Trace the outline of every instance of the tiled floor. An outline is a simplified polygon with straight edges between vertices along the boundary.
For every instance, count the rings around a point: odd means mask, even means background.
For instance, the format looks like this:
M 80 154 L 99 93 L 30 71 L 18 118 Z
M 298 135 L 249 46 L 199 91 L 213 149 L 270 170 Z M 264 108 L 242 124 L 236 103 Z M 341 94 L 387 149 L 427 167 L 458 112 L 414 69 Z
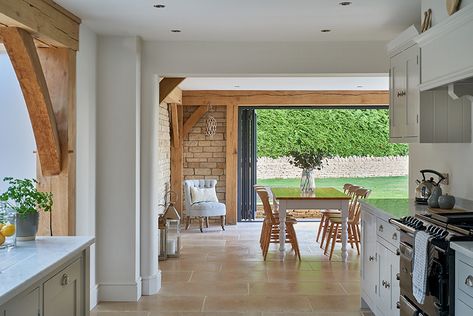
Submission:
M 284 262 L 279 262 L 276 245 L 272 245 L 266 263 L 262 259 L 258 241 L 262 223 L 243 223 L 236 226 L 228 226 L 225 232 L 220 231 L 218 226 L 212 226 L 202 234 L 194 227 L 183 234 L 183 245 L 181 258 L 160 262 L 163 281 L 162 288 L 158 295 L 143 297 L 139 302 L 125 303 L 100 303 L 90 316 L 202 316 L 207 315 L 238 316 L 282 316 L 369 315 L 360 311 L 359 258 L 354 250 L 349 250 L 349 264 L 341 263 L 339 244 L 331 263 L 315 242 L 316 223 L 300 222 L 296 227 L 302 255 L 302 262 L 298 262 L 292 252 L 288 251 Z

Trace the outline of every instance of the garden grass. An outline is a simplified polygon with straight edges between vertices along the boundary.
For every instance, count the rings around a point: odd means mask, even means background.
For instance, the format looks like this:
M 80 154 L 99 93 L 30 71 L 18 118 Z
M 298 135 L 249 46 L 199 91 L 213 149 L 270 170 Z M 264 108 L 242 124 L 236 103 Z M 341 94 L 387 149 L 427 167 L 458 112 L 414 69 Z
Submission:
M 326 178 L 316 179 L 316 186 L 323 187 L 334 187 L 342 190 L 344 183 L 350 183 L 355 185 L 359 185 L 372 190 L 370 198 L 385 199 L 408 198 L 408 176 L 397 176 L 395 177 L 377 177 L 355 178 Z M 298 187 L 299 185 L 300 179 L 259 179 L 257 184 L 275 187 Z

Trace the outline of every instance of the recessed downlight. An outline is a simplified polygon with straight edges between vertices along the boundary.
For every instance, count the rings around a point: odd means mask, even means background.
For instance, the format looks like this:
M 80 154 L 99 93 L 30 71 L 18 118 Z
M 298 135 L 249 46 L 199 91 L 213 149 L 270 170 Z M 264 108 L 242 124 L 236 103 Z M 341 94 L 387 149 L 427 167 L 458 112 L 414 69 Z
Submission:
M 347 6 L 352 4 L 352 2 L 348 1 L 342 1 L 344 2 L 340 2 L 339 5 L 343 6 Z
M 179 29 L 172 29 L 171 32 L 174 33 L 181 33 L 181 30 Z
M 361 85 L 357 85 L 356 88 L 363 88 L 365 86 Z
M 234 88 L 240 88 L 242 86 L 238 85 L 234 85 Z
M 161 9 L 167 7 L 165 5 L 161 4 L 156 4 L 152 6 L 155 8 Z
M 328 33 L 332 31 L 329 29 L 322 29 L 321 32 L 324 33 Z

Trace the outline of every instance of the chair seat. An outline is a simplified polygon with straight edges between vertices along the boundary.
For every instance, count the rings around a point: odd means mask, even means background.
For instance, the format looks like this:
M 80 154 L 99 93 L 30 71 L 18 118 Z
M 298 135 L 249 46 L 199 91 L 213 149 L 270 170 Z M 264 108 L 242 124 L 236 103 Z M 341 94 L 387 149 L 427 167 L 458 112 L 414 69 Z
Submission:
M 200 203 L 195 203 L 191 205 L 189 209 L 187 211 L 187 215 L 190 216 L 201 216 L 205 217 L 210 216 L 221 216 L 226 215 L 226 208 L 225 204 L 217 202 L 198 202 Z

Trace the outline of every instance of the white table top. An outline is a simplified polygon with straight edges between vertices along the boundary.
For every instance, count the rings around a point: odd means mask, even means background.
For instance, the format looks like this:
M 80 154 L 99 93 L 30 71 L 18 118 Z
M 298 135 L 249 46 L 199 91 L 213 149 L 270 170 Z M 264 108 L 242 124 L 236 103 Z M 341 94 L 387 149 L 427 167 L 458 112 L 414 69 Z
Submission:
M 65 263 L 95 242 L 95 238 L 87 236 L 76 236 L 72 237 L 37 237 L 36 241 L 17 242 L 17 247 L 10 249 L 0 249 L 0 306 L 15 296 L 19 294 L 61 265 Z

